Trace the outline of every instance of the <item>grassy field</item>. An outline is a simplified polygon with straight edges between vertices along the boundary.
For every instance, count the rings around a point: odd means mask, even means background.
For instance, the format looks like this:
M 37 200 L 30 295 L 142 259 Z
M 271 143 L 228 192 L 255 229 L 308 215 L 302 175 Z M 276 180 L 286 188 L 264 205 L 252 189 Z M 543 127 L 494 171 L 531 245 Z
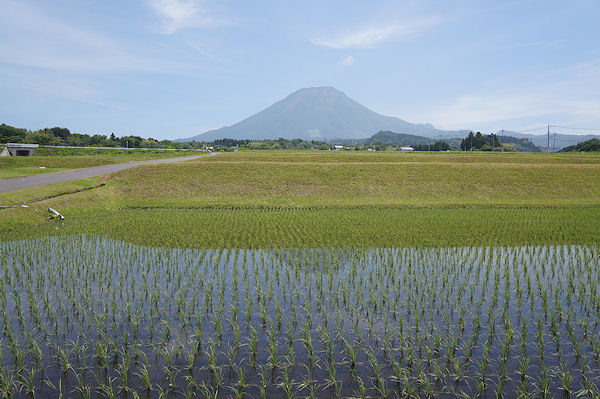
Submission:
M 277 205 L 286 206 L 337 205 L 341 206 L 368 205 L 420 206 L 425 205 L 486 205 L 499 204 L 522 205 L 546 205 L 593 204 L 600 198 L 600 185 L 593 180 L 600 177 L 600 164 L 510 164 L 449 162 L 445 163 L 357 162 L 340 162 L 335 156 L 330 163 L 324 155 L 321 162 L 229 162 L 225 160 L 200 161 L 166 165 L 151 165 L 119 172 L 113 176 L 112 185 L 115 195 L 127 204 L 163 206 L 168 205 Z
M 0 209 L 0 332 L 0 397 L 167 397 L 171 398 L 320 397 L 459 397 L 463 398 L 600 397 L 600 160 L 597 155 L 334 153 L 284 152 L 229 153 L 180 163 L 141 166 L 97 178 L 0 194 L 0 204 L 16 204 L 37 198 L 52 197 L 20 207 Z M 63 221 L 48 218 L 50 206 L 66 216 Z
M 366 163 L 465 163 L 520 164 L 600 164 L 600 153 L 517 153 L 463 152 L 377 152 L 355 151 L 335 151 L 331 152 L 313 151 L 243 151 L 245 152 L 225 153 L 218 157 L 207 160 L 205 162 L 240 162 L 315 163 L 351 163 L 355 162 Z
M 69 170 L 118 163 L 192 155 L 198 152 L 178 150 L 171 151 L 153 150 L 121 150 L 64 148 L 39 147 L 32 157 L 0 157 L 0 179 L 18 177 L 36 174 L 66 171 Z
M 404 246 L 501 245 L 599 242 L 600 178 L 600 156 L 592 154 L 372 153 L 274 152 L 238 152 L 176 164 L 145 165 L 116 173 L 102 178 L 0 194 L 0 205 L 7 205 L 68 191 L 77 186 L 84 187 L 105 183 L 103 187 L 30 204 L 28 208 L 1 210 L 0 235 L 2 239 L 53 234 L 96 233 L 153 246 L 223 247 L 322 246 Z M 67 216 L 62 224 L 48 220 L 47 209 L 49 205 Z

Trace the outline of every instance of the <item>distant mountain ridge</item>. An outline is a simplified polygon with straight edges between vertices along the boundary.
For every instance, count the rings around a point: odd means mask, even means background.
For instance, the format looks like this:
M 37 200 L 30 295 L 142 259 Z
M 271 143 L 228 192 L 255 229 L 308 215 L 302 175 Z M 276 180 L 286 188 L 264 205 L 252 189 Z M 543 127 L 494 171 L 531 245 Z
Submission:
M 233 125 L 209 131 L 193 137 L 176 140 L 180 141 L 210 141 L 223 138 L 260 140 L 261 139 L 276 139 L 280 137 L 288 139 L 321 140 L 337 138 L 356 139 L 368 138 L 377 132 L 390 131 L 398 133 L 432 138 L 441 136 L 446 137 L 462 137 L 469 133 L 465 130 L 453 131 L 440 130 L 429 124 L 414 124 L 398 118 L 380 115 L 348 97 L 342 92 L 332 87 L 312 87 L 298 90 L 260 112 Z
M 368 138 L 362 139 L 334 139 L 330 141 L 331 144 L 351 146 L 360 145 L 365 145 L 377 142 L 399 146 L 414 146 L 432 144 L 436 141 L 442 141 L 447 143 L 451 146 L 460 147 L 463 138 L 443 138 L 440 140 L 437 138 L 429 138 L 422 136 L 404 134 L 400 134 L 388 131 L 381 131 Z M 527 140 L 505 135 L 502 140 L 499 136 L 499 140 L 512 146 L 514 150 L 522 152 L 541 152 L 541 148 Z
M 600 138 L 600 135 L 587 134 L 583 135 L 567 134 L 555 134 L 551 132 L 549 143 L 549 148 L 551 152 L 553 151 L 557 152 L 564 147 L 575 145 L 578 143 L 595 138 Z M 534 135 L 505 130 L 503 135 L 515 137 L 519 139 L 527 139 L 532 143 L 542 148 L 544 151 L 548 145 L 548 138 L 547 134 Z
M 408 145 L 417 145 L 433 143 L 434 139 L 422 136 L 407 134 L 402 134 L 389 131 L 381 131 L 369 137 L 362 139 L 333 139 L 329 141 L 331 144 L 344 145 L 361 145 L 370 144 L 375 142 L 379 142 L 401 146 Z

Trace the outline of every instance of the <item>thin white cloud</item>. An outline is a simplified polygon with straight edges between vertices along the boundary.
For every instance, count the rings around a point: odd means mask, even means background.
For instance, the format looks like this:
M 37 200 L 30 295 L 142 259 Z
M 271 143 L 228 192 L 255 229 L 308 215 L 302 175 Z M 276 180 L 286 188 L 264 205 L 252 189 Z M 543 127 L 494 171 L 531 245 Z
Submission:
M 36 97 L 40 97 L 71 100 L 81 102 L 94 103 L 98 98 L 102 98 L 104 94 L 93 82 L 75 75 L 65 74 L 50 70 L 45 71 L 33 70 L 26 68 L 13 67 L 0 69 L 0 79 L 2 83 L 1 87 L 12 91 L 33 93 Z
M 340 60 L 340 64 L 344 65 L 345 66 L 351 66 L 354 64 L 355 60 L 353 56 L 348 56 Z
M 567 41 L 560 39 L 558 40 L 545 40 L 529 42 L 519 42 L 508 45 L 504 47 L 508 49 L 517 48 L 532 48 L 536 47 L 545 48 L 554 48 L 565 44 Z
M 0 40 L 0 63 L 36 68 L 64 71 L 88 72 L 127 71 L 161 71 L 174 69 L 172 62 L 136 54 L 133 45 L 128 46 L 120 40 L 70 21 L 66 21 L 53 17 L 40 8 L 34 7 L 22 2 L 9 1 L 0 16 L 0 32 L 11 36 L 10 40 Z
M 355 30 L 331 37 L 321 38 L 315 38 L 310 41 L 314 44 L 337 49 L 347 49 L 352 48 L 363 49 L 372 48 L 385 42 L 402 39 L 428 30 L 441 22 L 441 17 L 435 16 L 429 17 L 417 17 L 406 20 L 383 23 L 376 23 L 361 27 Z
M 519 123 L 528 123 L 533 120 L 537 121 L 570 123 L 574 125 L 590 124 L 600 126 L 600 93 L 597 89 L 600 85 L 600 59 L 547 73 L 537 77 L 533 77 L 527 84 L 515 85 L 513 90 L 499 89 L 493 92 L 464 94 L 454 99 L 451 103 L 430 112 L 428 116 L 423 115 L 419 116 L 433 121 L 439 127 L 448 129 L 478 127 L 500 129 L 510 126 L 520 126 Z
M 222 62 L 224 60 L 223 59 L 216 55 L 211 51 L 210 51 L 205 47 L 201 45 L 188 41 L 187 44 L 193 49 L 200 54 L 210 59 L 211 60 L 218 62 Z
M 150 5 L 159 16 L 163 19 L 164 23 L 163 29 L 164 33 L 171 34 L 179 30 L 189 28 L 201 28 L 217 26 L 230 23 L 227 19 L 212 16 L 207 9 L 203 0 L 148 0 Z

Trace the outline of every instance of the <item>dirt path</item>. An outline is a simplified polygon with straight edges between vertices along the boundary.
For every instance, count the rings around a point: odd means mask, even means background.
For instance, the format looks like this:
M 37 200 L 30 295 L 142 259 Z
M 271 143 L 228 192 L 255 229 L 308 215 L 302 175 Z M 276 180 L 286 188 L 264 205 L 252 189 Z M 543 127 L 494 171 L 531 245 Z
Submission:
M 51 184 L 55 183 L 73 181 L 81 179 L 103 175 L 141 165 L 185 161 L 190 160 L 205 156 L 213 156 L 218 153 L 210 153 L 201 155 L 185 157 L 170 158 L 114 164 L 111 164 L 88 168 L 69 171 L 43 174 L 34 175 L 16 178 L 0 179 L 0 193 L 5 192 Z

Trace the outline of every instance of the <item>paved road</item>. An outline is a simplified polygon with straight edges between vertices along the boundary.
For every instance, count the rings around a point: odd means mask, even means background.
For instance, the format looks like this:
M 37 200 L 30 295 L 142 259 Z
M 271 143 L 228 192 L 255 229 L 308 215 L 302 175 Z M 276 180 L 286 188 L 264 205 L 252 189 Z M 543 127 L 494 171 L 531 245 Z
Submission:
M 88 168 L 62 172 L 41 174 L 15 178 L 4 179 L 0 179 L 0 193 L 10 191 L 40 186 L 55 183 L 71 181 L 108 174 L 140 165 L 173 162 L 190 160 L 205 156 L 212 156 L 218 153 L 210 153 L 201 155 L 185 157 L 169 158 L 125 163 L 115 164 L 111 164 Z

